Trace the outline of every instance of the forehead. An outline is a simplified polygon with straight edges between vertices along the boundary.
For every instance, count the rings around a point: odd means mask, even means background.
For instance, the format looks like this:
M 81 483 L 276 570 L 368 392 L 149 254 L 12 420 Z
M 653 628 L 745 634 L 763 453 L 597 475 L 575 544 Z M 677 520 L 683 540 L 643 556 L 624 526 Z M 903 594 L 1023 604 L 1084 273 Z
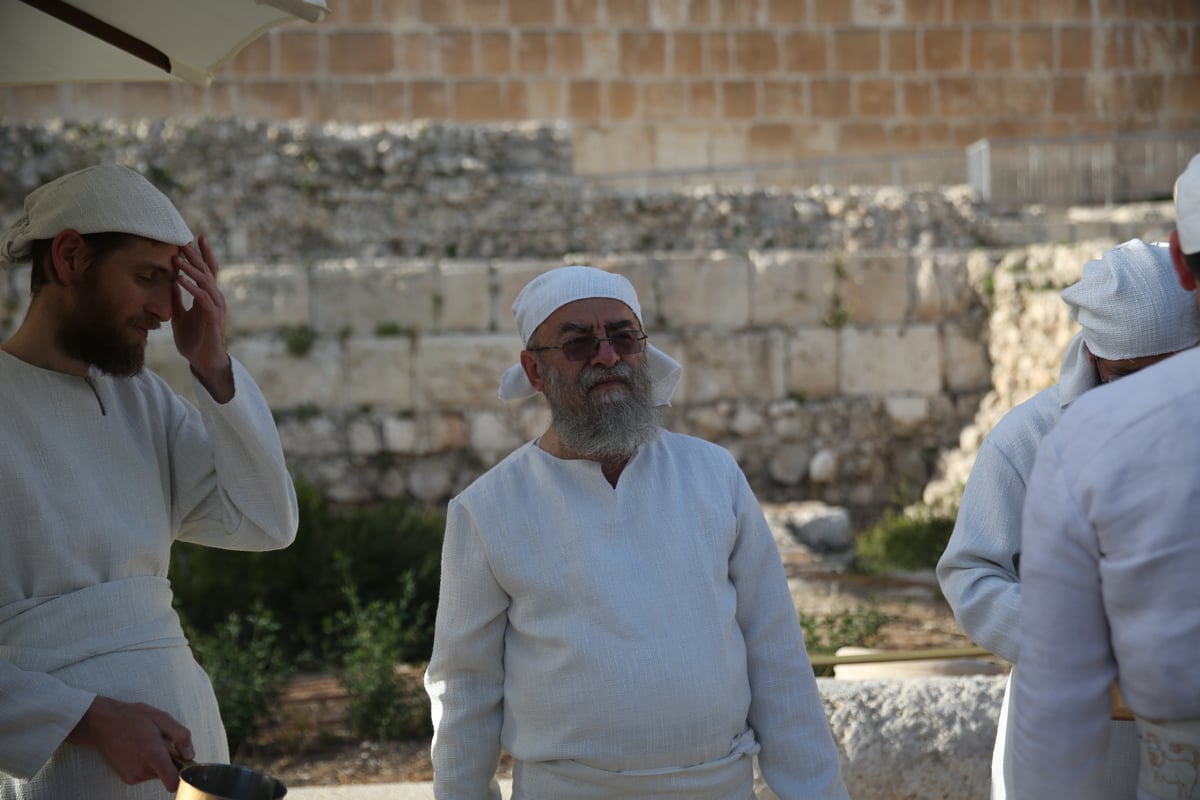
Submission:
M 105 254 L 104 262 L 132 268 L 149 267 L 157 267 L 173 272 L 174 268 L 172 258 L 180 252 L 180 246 L 156 241 L 137 236 L 131 236 L 127 240 Z
M 554 335 L 566 329 L 603 331 L 607 326 L 621 322 L 632 322 L 636 325 L 638 320 L 632 310 L 621 301 L 610 298 L 587 298 L 568 303 L 556 310 L 539 326 L 538 331 L 543 331 L 550 335 Z

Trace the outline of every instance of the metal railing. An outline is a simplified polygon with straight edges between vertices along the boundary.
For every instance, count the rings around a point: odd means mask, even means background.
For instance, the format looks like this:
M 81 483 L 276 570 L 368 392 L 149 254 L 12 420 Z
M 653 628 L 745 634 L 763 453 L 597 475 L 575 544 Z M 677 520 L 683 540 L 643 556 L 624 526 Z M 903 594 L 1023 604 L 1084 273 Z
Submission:
M 640 191 L 667 190 L 706 186 L 722 189 L 791 189 L 814 186 L 884 186 L 907 187 L 922 185 L 955 185 L 965 183 L 965 164 L 962 149 L 910 153 L 834 156 L 793 160 L 652 170 L 587 174 L 579 176 L 584 182 L 596 186 Z
M 1040 138 L 977 141 L 966 149 L 968 181 L 982 200 L 997 208 L 1011 208 L 1036 204 L 1063 206 L 1082 204 L 1103 204 L 1108 207 L 1118 203 L 1170 198 L 1175 180 L 1193 156 L 1200 151 L 1200 130 L 1098 137 Z
M 982 139 L 963 149 L 907 153 L 835 156 L 782 161 L 642 171 L 599 173 L 578 176 L 584 183 L 605 188 L 639 192 L 679 190 L 704 186 L 719 190 L 793 190 L 815 186 L 887 186 L 904 188 L 969 184 L 983 201 L 1003 210 L 1036 204 L 1055 206 L 1112 204 L 1170 198 L 1175 180 L 1193 155 L 1200 152 L 1200 130 L 1173 132 L 1155 132 L 1109 136 L 1006 139 Z

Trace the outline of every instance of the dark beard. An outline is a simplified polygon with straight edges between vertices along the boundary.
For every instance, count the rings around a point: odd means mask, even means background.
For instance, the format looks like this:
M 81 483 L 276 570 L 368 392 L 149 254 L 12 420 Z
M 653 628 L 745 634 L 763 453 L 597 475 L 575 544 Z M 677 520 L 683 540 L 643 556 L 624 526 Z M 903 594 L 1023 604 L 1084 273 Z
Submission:
M 95 264 L 88 271 L 88 276 L 78 290 L 82 299 L 73 315 L 61 321 L 56 334 L 55 344 L 60 351 L 71 358 L 84 362 L 109 375 L 125 378 L 139 374 L 144 367 L 145 341 L 128 341 L 128 329 L 132 322 L 114 323 L 116 312 L 101 294 Z M 157 322 L 150 322 L 145 327 L 152 328 L 157 327 Z
M 652 381 L 645 363 L 635 369 L 620 361 L 611 369 L 595 366 L 582 370 L 575 386 L 564 385 L 557 371 L 549 370 L 547 374 L 545 394 L 550 407 L 555 432 L 564 445 L 582 457 L 596 459 L 631 458 L 641 445 L 654 440 L 660 431 L 661 414 L 652 402 Z M 626 378 L 626 392 L 611 391 L 597 397 L 589 395 L 588 390 L 601 380 L 614 374 Z

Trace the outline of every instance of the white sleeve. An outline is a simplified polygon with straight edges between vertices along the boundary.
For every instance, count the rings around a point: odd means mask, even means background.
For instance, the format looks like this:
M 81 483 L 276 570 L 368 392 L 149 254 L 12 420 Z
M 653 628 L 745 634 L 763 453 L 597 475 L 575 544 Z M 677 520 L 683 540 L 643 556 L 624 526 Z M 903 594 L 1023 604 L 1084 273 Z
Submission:
M 1027 487 L 1018 470 L 999 448 L 985 439 L 964 489 L 952 535 L 937 565 L 937 574 L 941 588 L 961 627 L 976 643 L 1012 663 L 1017 661 L 1020 641 L 1019 614 L 1021 589 L 1014 558 L 1020 550 L 1021 515 Z
M 279 436 L 266 401 L 247 370 L 236 359 L 232 359 L 236 391 L 229 403 L 217 404 L 199 382 L 195 383 L 197 408 L 178 400 L 179 411 L 171 437 L 171 454 L 174 470 L 172 497 L 180 540 L 217 547 L 241 550 L 270 550 L 288 546 L 294 539 L 298 524 L 298 508 L 293 481 L 288 473 Z
M 745 641 L 751 692 L 749 723 L 762 746 L 758 758 L 765 782 L 781 800 L 838 800 L 849 797 L 840 772 L 840 761 L 806 649 L 779 552 L 760 507 L 740 470 L 736 473 L 737 540 L 729 560 L 729 574 L 737 593 L 737 620 Z
M 8 661 L 0 659 L 0 772 L 22 779 L 32 778 L 50 758 L 78 723 L 96 697 L 95 693 L 70 687 L 49 674 L 22 670 Z
M 493 577 L 474 519 L 458 500 L 452 500 L 448 508 L 433 652 L 424 679 L 431 701 L 434 732 L 432 751 L 435 796 L 440 800 L 481 800 L 500 797 L 498 787 L 493 778 L 499 761 L 501 725 L 503 720 L 504 646 L 509 598 Z
M 1101 797 L 1111 713 L 1109 686 L 1116 674 L 1098 571 L 1099 552 L 1096 537 L 1078 505 L 1068 477 L 1077 479 L 1078 465 L 1064 465 L 1057 435 L 1053 433 L 1042 442 L 1031 480 L 1023 521 L 1021 574 L 1023 586 L 1020 620 L 1023 634 L 1020 666 L 1015 672 L 1013 690 L 1013 749 L 1016 797 L 1026 800 L 1060 800 Z

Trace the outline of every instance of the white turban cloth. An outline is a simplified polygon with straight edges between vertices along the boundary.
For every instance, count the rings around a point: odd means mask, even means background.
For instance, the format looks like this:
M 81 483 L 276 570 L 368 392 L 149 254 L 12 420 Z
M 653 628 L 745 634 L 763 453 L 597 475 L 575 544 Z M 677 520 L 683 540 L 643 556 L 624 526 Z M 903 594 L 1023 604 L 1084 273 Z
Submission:
M 1100 259 L 1090 261 L 1084 266 L 1082 278 L 1062 292 L 1061 297 L 1069 306 L 1071 318 L 1083 328 L 1070 342 L 1060 371 L 1059 400 L 1064 407 L 1084 392 L 1096 385 L 1095 372 L 1084 349 L 1099 358 L 1116 360 L 1174 353 L 1195 346 L 1200 340 L 1200 319 L 1193 292 L 1181 288 L 1166 244 L 1132 240 L 1108 250 Z
M 641 311 L 634 286 L 622 276 L 592 267 L 573 265 L 553 269 L 531 280 L 518 294 L 512 306 L 523 347 L 527 345 L 538 327 L 559 308 L 573 301 L 596 298 L 616 299 L 628 306 L 641 324 Z M 655 405 L 668 405 L 681 377 L 682 368 L 678 363 L 648 343 L 645 351 L 646 363 L 652 383 L 652 399 Z M 499 396 L 502 400 L 519 400 L 537 394 L 519 362 L 506 370 L 500 379 Z
M 181 246 L 189 244 L 193 239 L 192 233 L 171 201 L 140 174 L 125 167 L 111 164 L 90 167 L 58 178 L 32 191 L 24 200 L 24 214 L 0 236 L 0 267 L 13 265 L 29 260 L 33 241 L 53 238 L 69 228 L 81 234 L 106 233 L 126 233 L 165 243 Z
M 1200 252 L 1200 154 L 1192 157 L 1185 170 L 1176 181 L 1174 196 L 1176 211 L 1176 227 L 1182 252 L 1188 254 Z

